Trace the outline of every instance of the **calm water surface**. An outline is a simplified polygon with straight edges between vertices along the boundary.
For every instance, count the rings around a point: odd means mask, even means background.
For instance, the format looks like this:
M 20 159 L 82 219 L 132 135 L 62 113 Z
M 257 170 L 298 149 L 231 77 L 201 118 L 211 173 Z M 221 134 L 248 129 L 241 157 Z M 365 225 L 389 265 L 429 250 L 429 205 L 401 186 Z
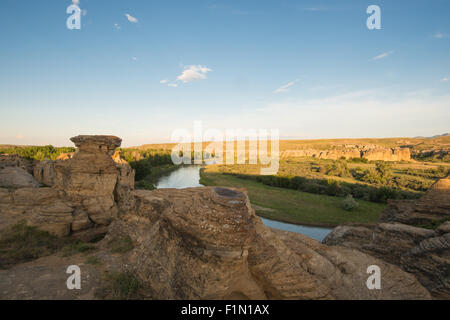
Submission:
M 201 166 L 193 165 L 191 166 L 184 166 L 171 172 L 169 175 L 161 177 L 156 186 L 158 189 L 165 188 L 181 188 L 196 187 L 203 186 L 199 183 L 200 177 L 200 172 Z M 303 234 L 317 240 L 322 241 L 323 239 L 332 229 L 326 228 L 306 226 L 287 223 L 261 218 L 264 224 L 269 227 Z

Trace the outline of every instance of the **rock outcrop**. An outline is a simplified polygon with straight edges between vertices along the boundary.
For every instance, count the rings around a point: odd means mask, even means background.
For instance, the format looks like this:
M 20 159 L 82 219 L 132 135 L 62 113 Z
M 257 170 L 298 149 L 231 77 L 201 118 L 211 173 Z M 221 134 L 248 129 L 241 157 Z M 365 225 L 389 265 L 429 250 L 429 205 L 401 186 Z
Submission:
M 348 146 L 347 145 L 342 147 L 328 150 L 302 149 L 298 150 L 286 150 L 281 152 L 280 157 L 284 158 L 289 157 L 313 157 L 321 159 L 326 159 L 337 160 L 342 158 L 349 159 L 355 158 L 366 159 L 370 161 L 382 160 L 383 161 L 411 161 L 411 153 L 409 148 L 383 148 L 375 145 L 363 146 L 356 145 Z
M 450 181 L 448 177 L 439 181 L 420 199 L 413 201 L 391 201 L 381 216 L 381 222 L 373 228 L 362 226 L 337 226 L 322 242 L 329 245 L 337 245 L 357 249 L 393 264 L 400 266 L 403 270 L 415 274 L 419 281 L 438 298 L 450 299 L 450 221 Z
M 388 262 L 355 249 L 342 246 L 327 246 L 307 237 L 266 227 L 256 215 L 244 190 L 216 187 L 206 187 L 182 189 L 134 190 L 134 172 L 115 150 L 122 143 L 119 138 L 112 136 L 78 136 L 71 139 L 78 148 L 74 155 L 63 161 L 42 163 L 40 173 L 54 186 L 39 188 L 0 189 L 0 221 L 10 222 L 24 218 L 32 225 L 60 236 L 70 236 L 87 241 L 101 234 L 107 233 L 100 246 L 121 238 L 129 239 L 134 248 L 121 256 L 124 266 L 135 274 L 148 290 L 149 297 L 155 299 L 396 299 L 430 299 L 430 294 L 413 275 Z M 418 248 L 409 254 L 419 257 L 431 247 L 445 246 L 447 227 L 442 227 L 437 241 L 431 234 L 424 234 Z M 367 267 L 377 265 L 381 268 L 382 289 L 370 290 L 367 286 Z
M 20 167 L 14 166 L 10 166 L 12 167 L 7 167 L 3 169 L 0 169 L 0 187 L 7 188 L 18 188 L 33 187 L 35 188 L 39 186 L 39 184 L 32 175 Z
M 136 199 L 134 210 L 114 221 L 111 225 L 105 241 L 111 241 L 117 237 L 129 237 L 135 245 L 125 263 L 149 289 L 153 299 L 386 299 L 428 299 L 429 294 L 412 275 L 404 272 L 397 267 L 358 251 L 342 247 L 329 247 L 307 237 L 292 233 L 269 229 L 255 214 L 246 195 L 241 190 L 215 187 L 202 187 L 183 189 L 167 189 L 133 192 Z M 379 265 L 382 271 L 383 285 L 382 290 L 369 290 L 366 285 L 367 267 L 374 264 Z
M 371 161 L 381 160 L 386 161 L 411 161 L 411 153 L 409 148 L 376 148 L 365 151 L 362 151 L 361 158 Z
M 80 136 L 72 138 L 78 149 L 73 157 L 63 161 L 54 161 L 46 160 L 36 165 L 35 170 L 36 177 L 43 183 L 52 187 L 39 188 L 0 189 L 3 198 L 0 202 L 2 214 L 14 214 L 18 217 L 27 219 L 30 224 L 60 236 L 71 235 L 87 240 L 106 232 L 107 227 L 114 217 L 118 216 L 121 208 L 128 208 L 130 200 L 129 195 L 134 188 L 134 172 L 124 159 L 117 164 L 113 158 L 115 149 L 120 145 L 121 139 L 111 136 Z M 16 170 L 23 170 L 17 167 L 7 167 Z M 115 160 L 121 157 L 116 155 Z

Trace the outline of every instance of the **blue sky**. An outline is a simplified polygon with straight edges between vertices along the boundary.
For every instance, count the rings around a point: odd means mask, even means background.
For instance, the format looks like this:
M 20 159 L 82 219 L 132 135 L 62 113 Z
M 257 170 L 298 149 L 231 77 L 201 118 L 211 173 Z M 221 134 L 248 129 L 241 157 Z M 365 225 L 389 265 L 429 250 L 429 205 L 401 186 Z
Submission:
M 83 11 L 80 30 L 69 30 L 66 26 L 68 0 L 1 0 L 0 5 L 0 143 L 70 145 L 69 137 L 79 134 L 112 134 L 122 137 L 126 146 L 155 142 L 168 142 L 174 130 L 180 128 L 192 129 L 194 120 L 201 120 L 205 128 L 279 129 L 281 137 L 312 138 L 425 136 L 449 132 L 450 118 L 450 1 L 357 0 L 339 1 L 261 1 L 210 1 L 78 0 Z M 368 30 L 366 26 L 366 7 L 374 4 L 381 7 L 381 30 Z

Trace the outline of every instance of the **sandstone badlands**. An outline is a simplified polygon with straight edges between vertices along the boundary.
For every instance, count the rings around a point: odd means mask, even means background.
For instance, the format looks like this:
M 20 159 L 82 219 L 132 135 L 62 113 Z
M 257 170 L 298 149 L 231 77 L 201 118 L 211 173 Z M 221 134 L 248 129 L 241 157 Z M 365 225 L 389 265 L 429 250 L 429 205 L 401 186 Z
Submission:
M 11 186 L 0 188 L 0 231 L 18 221 L 25 218 L 29 224 L 63 237 L 72 237 L 86 241 L 105 235 L 104 239 L 99 243 L 97 255 L 107 264 L 133 272 L 146 287 L 147 298 L 154 299 L 417 299 L 431 299 L 430 291 L 442 295 L 449 290 L 442 283 L 448 283 L 448 243 L 439 238 L 448 239 L 448 224 L 435 231 L 424 229 L 417 236 L 432 243 L 401 242 L 400 247 L 391 240 L 397 238 L 386 238 L 384 244 L 403 257 L 403 249 L 425 261 L 434 259 L 430 273 L 419 271 L 421 267 L 406 255 L 402 264 L 381 254 L 376 254 L 356 244 L 345 244 L 338 228 L 326 241 L 333 245 L 322 244 L 303 235 L 267 228 L 255 214 L 244 190 L 215 187 L 206 187 L 147 191 L 134 189 L 134 172 L 115 150 L 122 143 L 119 138 L 111 136 L 78 136 L 71 139 L 79 149 L 65 160 L 45 161 L 33 165 L 34 180 L 27 187 Z M 0 298 L 82 298 L 87 296 L 68 296 L 65 291 L 53 287 L 40 284 L 43 291 L 17 276 L 26 267 L 38 272 L 45 269 L 50 274 L 49 258 L 43 258 L 31 265 L 17 266 L 0 272 Z M 134 249 L 119 256 L 107 252 L 104 244 L 119 237 L 129 237 Z M 382 286 L 380 290 L 369 290 L 366 285 L 367 269 L 369 265 L 378 265 L 381 270 Z M 9 176 L 4 170 L 12 167 L 26 175 L 26 166 L 14 161 L 0 168 L 0 175 Z M 84 279 L 86 286 L 97 286 L 100 281 L 96 271 L 89 265 L 90 280 Z M 22 287 L 35 294 L 22 296 L 13 288 Z M 368 231 L 361 229 L 362 237 L 373 233 Z M 46 185 L 38 187 L 37 182 Z
M 298 150 L 285 150 L 280 153 L 280 157 L 284 158 L 289 157 L 312 157 L 322 159 L 326 159 L 337 160 L 341 158 L 350 159 L 354 158 L 361 159 L 365 159 L 371 161 L 375 161 L 379 160 L 386 161 L 411 161 L 411 153 L 409 148 L 385 148 L 375 145 L 344 145 L 338 148 L 329 150 L 302 149 Z

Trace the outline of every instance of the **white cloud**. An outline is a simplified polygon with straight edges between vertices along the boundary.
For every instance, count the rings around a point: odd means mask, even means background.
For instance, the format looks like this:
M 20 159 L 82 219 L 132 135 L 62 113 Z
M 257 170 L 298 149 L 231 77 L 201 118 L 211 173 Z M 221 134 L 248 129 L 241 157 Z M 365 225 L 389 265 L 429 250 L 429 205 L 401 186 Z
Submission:
M 450 77 L 450 76 L 448 76 L 443 78 L 442 77 L 441 82 L 448 82 Z
M 374 61 L 385 58 L 394 53 L 394 51 L 388 51 L 390 52 L 386 52 L 374 57 L 374 58 L 371 59 Z
M 446 38 L 450 37 L 450 34 L 442 33 L 438 31 L 439 32 L 436 32 L 433 36 L 434 38 L 439 39 Z
M 168 86 L 171 87 L 178 87 L 178 84 L 174 83 L 169 83 Z
M 191 65 L 189 66 L 185 66 L 183 71 L 181 75 L 177 77 L 177 80 L 184 82 L 182 83 L 187 83 L 195 80 L 199 80 L 206 79 L 206 75 L 207 73 L 212 71 L 212 69 L 199 65 Z
M 114 26 L 115 29 L 119 30 L 120 29 L 120 25 L 117 23 L 115 23 Z
M 138 60 L 137 57 L 132 57 L 133 62 L 134 61 L 137 61 Z
M 299 80 L 297 79 L 295 80 L 290 82 L 284 85 L 283 85 L 274 91 L 274 93 L 284 93 L 289 92 L 290 88 L 291 87 Z
M 125 15 L 127 18 L 129 22 L 136 23 L 138 22 L 138 19 L 134 17 L 127 13 Z
M 160 83 L 163 84 L 169 83 L 168 82 L 168 80 L 166 79 L 160 80 Z
M 80 1 L 78 0 L 72 0 L 72 3 L 75 5 L 79 5 Z

